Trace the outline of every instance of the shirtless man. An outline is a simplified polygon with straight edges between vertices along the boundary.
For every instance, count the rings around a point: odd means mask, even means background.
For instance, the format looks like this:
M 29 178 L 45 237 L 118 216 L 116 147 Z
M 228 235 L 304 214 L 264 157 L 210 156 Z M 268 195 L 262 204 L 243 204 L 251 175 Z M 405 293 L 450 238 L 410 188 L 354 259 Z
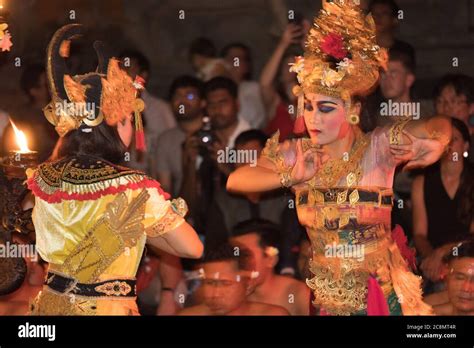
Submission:
M 238 224 L 234 229 L 231 239 L 231 244 L 240 245 L 250 250 L 254 256 L 258 275 L 254 282 L 254 290 L 248 297 L 249 300 L 276 305 L 286 308 L 292 315 L 309 315 L 310 299 L 310 289 L 302 282 L 287 276 L 276 275 L 274 268 L 278 261 L 278 250 L 274 241 L 278 236 L 278 229 L 271 222 L 267 222 L 263 220 L 249 220 Z
M 213 249 L 206 253 L 202 266 L 202 272 L 204 277 L 201 291 L 203 303 L 192 307 L 186 308 L 179 313 L 179 315 L 216 315 L 225 316 L 238 315 L 242 316 L 259 315 L 289 315 L 288 311 L 284 308 L 274 305 L 251 301 L 246 297 L 250 286 L 254 262 L 250 253 L 245 250 L 239 250 L 233 247 L 229 244 L 224 244 L 217 248 Z
M 474 240 L 470 240 L 454 248 L 447 258 L 448 273 L 446 279 L 447 290 L 441 293 L 428 296 L 433 303 L 438 303 L 433 305 L 433 309 L 437 315 L 446 315 L 461 316 L 474 315 Z M 442 298 L 447 298 L 447 302 L 442 303 Z

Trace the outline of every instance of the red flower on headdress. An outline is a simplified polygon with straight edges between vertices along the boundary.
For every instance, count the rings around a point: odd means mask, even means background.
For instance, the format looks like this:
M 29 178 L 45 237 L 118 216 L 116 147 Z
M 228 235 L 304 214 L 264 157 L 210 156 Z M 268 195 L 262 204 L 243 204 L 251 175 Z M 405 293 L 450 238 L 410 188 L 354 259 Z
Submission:
M 3 37 L 4 38 L 0 39 L 0 50 L 1 52 L 6 51 L 10 51 L 11 46 L 12 48 L 11 35 L 7 32 L 5 32 Z
M 145 87 L 145 83 L 146 83 L 145 79 L 138 75 L 137 74 L 133 83 L 136 89 L 144 89 Z
M 342 36 L 334 33 L 330 33 L 324 37 L 321 43 L 320 47 L 323 52 L 337 59 L 342 60 L 347 56 L 348 52 L 344 46 L 344 40 Z

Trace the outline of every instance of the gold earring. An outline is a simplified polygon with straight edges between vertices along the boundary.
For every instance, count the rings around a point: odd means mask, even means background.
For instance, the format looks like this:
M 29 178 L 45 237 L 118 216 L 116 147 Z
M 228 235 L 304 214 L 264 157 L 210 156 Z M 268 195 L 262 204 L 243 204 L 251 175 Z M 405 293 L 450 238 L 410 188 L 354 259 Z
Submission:
M 350 114 L 348 118 L 348 122 L 353 125 L 354 125 L 358 124 L 360 120 L 359 115 L 355 114 Z

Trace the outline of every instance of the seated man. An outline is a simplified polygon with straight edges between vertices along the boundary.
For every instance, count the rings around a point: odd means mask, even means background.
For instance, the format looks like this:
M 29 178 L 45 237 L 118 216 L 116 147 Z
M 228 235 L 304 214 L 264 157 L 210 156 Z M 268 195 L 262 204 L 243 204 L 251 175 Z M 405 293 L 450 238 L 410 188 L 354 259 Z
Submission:
M 274 268 L 278 261 L 278 254 L 277 243 L 274 242 L 279 235 L 277 226 L 267 221 L 259 219 L 244 221 L 235 226 L 233 234 L 230 240 L 232 244 L 241 245 L 250 250 L 255 258 L 256 268 L 258 275 L 255 281 L 255 290 L 248 296 L 248 300 L 261 302 L 280 306 L 286 308 L 293 315 L 309 315 L 310 302 L 310 292 L 308 287 L 302 282 L 287 276 L 276 275 Z
M 460 244 L 452 249 L 452 252 L 446 257 L 447 265 L 447 275 L 446 280 L 447 290 L 427 296 L 426 302 L 432 304 L 434 310 L 437 315 L 474 315 L 474 238 Z
M 203 277 L 202 287 L 199 292 L 199 297 L 203 299 L 203 303 L 183 310 L 178 315 L 280 315 L 289 315 L 288 311 L 281 307 L 264 303 L 249 301 L 246 297 L 251 285 L 251 278 L 254 270 L 252 256 L 248 251 L 233 247 L 226 243 L 214 249 L 210 249 L 206 253 L 203 261 L 201 270 Z

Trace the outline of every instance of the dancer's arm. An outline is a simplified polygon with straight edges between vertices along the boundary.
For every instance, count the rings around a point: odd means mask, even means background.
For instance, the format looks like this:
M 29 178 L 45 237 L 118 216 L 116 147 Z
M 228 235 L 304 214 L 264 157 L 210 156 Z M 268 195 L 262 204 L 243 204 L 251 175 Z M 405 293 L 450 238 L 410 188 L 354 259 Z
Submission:
M 257 162 L 257 165 L 253 167 L 249 165 L 241 167 L 229 175 L 227 183 L 227 190 L 234 192 L 261 192 L 276 189 L 282 186 L 282 176 L 286 175 L 289 179 L 288 186 L 293 186 L 306 181 L 313 177 L 319 164 L 320 157 L 311 150 L 303 151 L 302 142 L 300 138 L 293 143 L 287 141 L 279 146 L 277 140 L 279 135 L 277 132 L 267 143 L 265 148 Z
M 164 251 L 176 256 L 190 258 L 199 258 L 202 254 L 203 250 L 203 246 L 196 232 L 184 219 L 188 209 L 184 200 L 178 199 L 171 201 L 166 200 L 163 193 L 153 188 L 148 189 L 149 197 L 146 204 L 143 223 L 148 243 Z
M 187 223 L 184 222 L 176 228 L 160 236 L 154 237 L 148 236 L 147 241 L 150 244 L 166 252 L 180 257 L 197 259 L 200 258 L 203 252 L 203 245 L 194 229 Z
M 257 165 L 253 167 L 249 165 L 243 166 L 232 173 L 230 175 L 227 182 L 227 190 L 234 192 L 258 192 L 269 191 L 281 187 L 280 178 L 280 174 L 274 169 L 267 168 L 268 163 L 264 163 L 268 161 L 268 160 L 260 158 Z M 272 166 L 271 162 L 269 166 Z
M 408 162 L 404 168 L 404 170 L 427 166 L 437 161 L 441 156 L 446 147 L 449 143 L 451 138 L 451 122 L 448 117 L 436 116 L 427 120 L 419 121 L 409 121 L 399 126 L 394 126 L 389 130 L 390 146 L 391 153 L 398 162 Z

